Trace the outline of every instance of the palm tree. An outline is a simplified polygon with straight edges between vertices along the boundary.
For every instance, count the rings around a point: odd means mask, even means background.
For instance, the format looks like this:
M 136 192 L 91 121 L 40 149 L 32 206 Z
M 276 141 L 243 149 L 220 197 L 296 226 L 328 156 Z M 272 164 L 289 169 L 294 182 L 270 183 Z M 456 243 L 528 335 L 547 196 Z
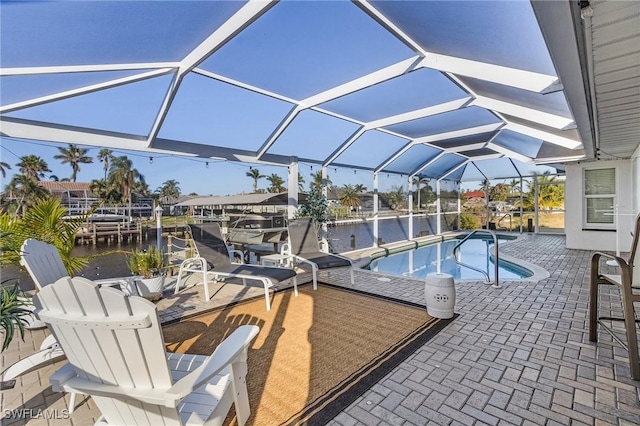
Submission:
M 107 172 L 109 168 L 109 164 L 110 162 L 113 158 L 113 152 L 106 148 L 102 148 L 99 152 L 97 156 L 98 160 L 103 163 L 104 174 L 104 178 L 106 181 L 107 177 Z
M 316 172 L 311 174 L 312 180 L 313 181 L 309 184 L 312 188 L 321 189 L 324 185 L 330 188 L 333 185 L 331 180 L 330 180 L 328 176 L 327 177 L 327 178 L 323 180 L 322 175 L 322 171 L 320 170 Z
M 249 170 L 251 171 L 246 172 L 246 176 L 252 178 L 253 180 L 253 193 L 257 192 L 258 183 L 259 179 L 267 177 L 264 175 L 260 174 L 259 170 L 253 168 Z
M 178 198 L 181 192 L 178 181 L 172 179 L 164 182 L 161 187 L 158 191 L 161 197 L 167 197 Z
M 390 192 L 386 194 L 387 201 L 392 209 L 396 210 L 400 208 L 404 204 L 405 198 L 404 191 L 401 186 L 393 185 Z
M 75 247 L 76 235 L 82 223 L 83 218 L 70 219 L 65 217 L 68 213 L 66 207 L 62 206 L 61 201 L 53 197 L 40 200 L 24 212 L 23 218 L 13 220 L 5 214 L 0 214 L 0 226 L 10 226 L 11 234 L 3 238 L 3 250 L 6 246 L 11 249 L 12 254 L 2 253 L 1 264 L 18 264 L 20 258 L 18 254 L 21 244 L 28 238 L 34 238 L 55 245 L 59 253 L 63 263 L 70 275 L 81 270 L 87 263 L 89 258 L 71 254 Z
M 355 191 L 358 193 L 362 193 L 367 191 L 367 187 L 365 185 L 361 184 L 356 184 L 354 187 Z
M 132 192 L 138 193 L 144 196 L 150 196 L 151 192 L 149 186 L 144 180 L 144 178 L 142 178 L 134 181 L 134 185 L 132 187 Z
M 23 174 L 15 174 L 5 189 L 7 191 L 17 200 L 16 214 L 24 213 L 26 207 L 35 204 L 39 199 L 47 198 L 48 194 L 44 189 L 39 186 L 36 179 L 27 176 Z
M 269 176 L 266 177 L 267 181 L 269 181 L 270 185 L 268 189 L 268 192 L 273 193 L 277 193 L 284 192 L 285 190 L 284 184 L 284 180 L 277 174 L 274 173 Z
M 360 199 L 356 190 L 354 186 L 345 184 L 339 197 L 340 204 L 344 207 L 346 207 L 350 210 L 359 206 L 360 206 Z
M 75 183 L 77 175 L 80 169 L 80 164 L 88 164 L 93 162 L 93 158 L 86 156 L 88 149 L 84 148 L 79 148 L 74 144 L 69 144 L 69 148 L 58 147 L 60 154 L 54 155 L 54 159 L 61 160 L 61 164 L 71 164 L 72 169 L 71 181 Z
M 298 188 L 300 192 L 304 191 L 304 186 L 305 180 L 303 176 L 299 171 L 298 173 Z
M 129 205 L 129 213 L 132 200 L 132 190 L 137 181 L 144 182 L 144 177 L 138 170 L 133 168 L 132 161 L 125 156 L 112 158 L 108 179 L 108 184 L 115 186 L 119 186 L 122 197 L 121 202 L 127 201 Z
M 510 193 L 519 195 L 520 191 L 520 180 L 518 179 L 512 179 L 508 184 L 508 185 L 510 188 Z
M 418 211 L 420 210 L 421 206 L 421 199 L 420 201 L 421 193 L 421 189 L 420 187 L 422 183 L 428 184 L 428 179 L 426 178 L 422 178 L 418 176 L 413 178 L 412 184 L 416 186 L 417 197 L 417 201 Z
M 38 156 L 33 154 L 21 157 L 20 161 L 17 165 L 21 173 L 26 177 L 35 181 L 37 181 L 45 177 L 45 172 L 52 172 L 48 167 L 48 163 Z
M 546 174 L 536 176 L 538 183 L 538 204 L 540 209 L 550 209 L 554 207 L 560 207 L 564 205 L 564 189 L 562 184 L 558 182 L 557 176 L 551 176 Z
M 91 181 L 89 189 L 90 189 L 91 193 L 95 195 L 100 200 L 101 204 L 110 200 L 114 200 L 120 197 L 118 193 L 114 192 L 114 188 L 109 186 L 108 182 L 104 179 L 95 179 Z
M 8 163 L 0 161 L 0 171 L 4 179 L 6 176 L 6 170 L 10 170 L 11 168 L 11 167 Z

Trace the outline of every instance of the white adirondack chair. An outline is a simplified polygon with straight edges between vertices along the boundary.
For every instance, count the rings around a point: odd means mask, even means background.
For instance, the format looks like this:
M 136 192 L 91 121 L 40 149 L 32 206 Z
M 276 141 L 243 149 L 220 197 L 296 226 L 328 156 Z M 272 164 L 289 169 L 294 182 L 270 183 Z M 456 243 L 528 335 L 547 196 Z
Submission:
M 47 285 L 52 283 L 63 277 L 70 275 L 65 267 L 58 251 L 54 245 L 40 241 L 35 239 L 29 238 L 22 245 L 20 254 L 21 258 L 20 262 L 28 272 L 34 283 L 38 291 Z M 101 286 L 119 286 L 122 288 L 128 287 L 130 283 L 129 277 L 123 277 L 119 278 L 110 278 L 94 281 L 97 284 Z
M 50 244 L 34 239 L 26 239 L 21 248 L 21 263 L 29 273 L 38 291 L 68 274 L 56 247 Z M 8 388 L 14 385 L 13 380 L 17 377 L 62 359 L 65 355 L 54 336 L 50 335 L 41 343 L 40 350 L 11 365 L 0 374 L 0 378 Z M 118 285 L 122 287 L 129 285 L 127 278 L 110 278 L 94 282 L 100 285 Z M 47 325 L 32 314 L 26 318 L 28 322 L 26 328 L 33 329 L 43 328 Z M 71 393 L 68 411 L 72 413 L 75 407 L 75 393 Z M 33 311 L 36 307 L 30 303 L 24 307 Z
M 248 347 L 259 331 L 258 326 L 241 326 L 218 346 L 211 356 L 167 354 L 155 305 L 141 297 L 128 296 L 121 291 L 107 287 L 100 287 L 91 281 L 80 277 L 65 277 L 43 288 L 34 298 L 39 318 L 46 322 L 67 355 L 69 363 L 51 376 L 52 388 L 57 391 L 80 392 L 91 395 L 103 415 L 97 424 L 142 425 L 220 425 L 234 402 L 239 425 L 243 425 L 250 414 L 246 382 Z

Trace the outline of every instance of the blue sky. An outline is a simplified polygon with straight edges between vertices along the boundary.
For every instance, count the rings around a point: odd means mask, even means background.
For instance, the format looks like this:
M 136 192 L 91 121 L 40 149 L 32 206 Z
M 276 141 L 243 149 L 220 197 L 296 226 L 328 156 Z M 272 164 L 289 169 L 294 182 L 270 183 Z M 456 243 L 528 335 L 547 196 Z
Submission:
M 253 180 L 245 176 L 250 167 L 258 168 L 263 175 L 278 174 L 286 181 L 287 175 L 287 168 L 262 165 L 254 165 L 224 161 L 209 161 L 209 168 L 205 164 L 205 160 L 200 158 L 154 155 L 152 165 L 149 160 L 149 154 L 133 151 L 114 151 L 115 156 L 126 155 L 131 159 L 135 168 L 141 172 L 152 191 L 161 186 L 164 181 L 174 179 L 180 183 L 181 193 L 186 194 L 194 192 L 200 195 L 228 195 L 252 191 Z M 8 163 L 12 168 L 2 180 L 3 189 L 14 174 L 19 172 L 15 165 L 22 156 L 32 154 L 38 155 L 47 162 L 54 175 L 60 179 L 71 176 L 71 167 L 52 157 L 60 152 L 56 147 L 64 147 L 68 145 L 51 143 L 0 138 L 1 147 L 0 154 L 1 161 Z M 371 189 L 373 185 L 373 173 L 359 170 L 355 174 L 352 169 L 340 168 L 328 168 L 329 176 L 335 185 L 352 184 L 362 184 Z M 103 165 L 95 159 L 100 149 L 95 147 L 85 146 L 88 150 L 88 155 L 94 158 L 94 164 L 82 164 L 76 180 L 86 182 L 104 177 Z M 393 185 L 405 184 L 406 179 L 394 174 L 388 175 L 383 173 L 380 177 L 380 190 L 385 191 Z M 318 167 L 303 163 L 299 165 L 299 169 L 306 181 L 305 188 L 307 188 L 311 173 L 317 172 Z M 259 188 L 267 188 L 268 182 L 262 178 L 259 182 Z
M 416 54 L 349 1 L 290 1 L 279 3 L 199 65 L 200 69 L 278 93 L 286 98 L 277 99 L 192 73 L 185 76 L 157 137 L 203 144 L 257 151 L 292 108 L 291 99 L 300 100 L 412 57 Z M 179 61 L 242 6 L 243 2 L 3 2 L 0 17 L 1 62 L 3 67 L 25 67 Z M 508 59 L 510 65 L 541 72 L 554 71 L 529 2 L 468 2 L 460 19 L 470 21 L 455 30 L 438 18 L 459 14 L 457 2 L 414 2 L 408 9 L 391 2 L 377 5 L 411 25 L 417 38 L 436 51 L 441 43 L 460 56 L 475 59 L 480 50 L 498 63 Z M 171 75 L 163 75 L 7 113 L 11 117 L 145 136 L 150 132 L 171 81 Z M 367 121 L 459 99 L 466 95 L 457 86 L 436 71 L 425 69 L 322 104 L 324 109 Z M 151 165 L 147 153 L 116 150 L 115 155 L 127 155 L 143 175 L 152 191 L 170 179 L 178 180 L 183 193 L 224 195 L 252 191 L 252 180 L 245 176 L 251 165 L 266 175 L 276 173 L 286 180 L 287 168 L 214 161 L 201 158 L 155 155 Z M 359 127 L 353 123 L 307 109 L 298 115 L 267 152 L 324 160 Z M 0 101 L 3 105 L 138 74 L 146 70 L 1 77 Z M 376 131 L 366 132 L 335 161 L 374 168 L 406 144 L 408 140 Z M 0 137 L 0 158 L 14 167 L 2 184 L 3 188 L 16 170 L 14 166 L 23 155 L 36 154 L 45 160 L 58 179 L 70 176 L 71 168 L 53 159 L 59 145 Z M 373 173 L 330 167 L 329 176 L 336 185 L 359 184 L 372 188 Z M 433 149 L 418 147 L 392 165 L 389 170 L 414 170 L 434 155 Z M 454 114 L 398 124 L 407 136 L 421 136 L 426 123 L 433 127 L 438 119 L 450 123 Z M 90 181 L 104 176 L 101 162 L 81 166 L 77 181 Z M 396 185 L 406 186 L 407 176 L 380 174 L 380 191 L 385 191 Z M 300 163 L 300 170 L 307 182 L 317 166 Z M 491 117 L 472 117 L 481 124 L 497 120 Z M 94 160 L 100 148 L 86 146 Z M 474 115 L 474 108 L 467 108 L 456 115 Z M 429 25 L 422 25 L 422 17 L 429 17 Z M 268 181 L 262 180 L 259 187 L 265 188 Z M 488 30 L 477 32 L 477 25 Z

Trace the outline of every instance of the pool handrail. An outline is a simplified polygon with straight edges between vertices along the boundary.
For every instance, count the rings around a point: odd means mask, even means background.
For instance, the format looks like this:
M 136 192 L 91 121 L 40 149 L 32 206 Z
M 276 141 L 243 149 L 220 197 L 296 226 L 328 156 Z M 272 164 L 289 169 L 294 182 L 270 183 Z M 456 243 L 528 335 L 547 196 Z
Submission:
M 499 226 L 503 220 L 507 217 L 509 218 L 509 231 L 512 231 L 512 215 L 509 213 L 508 213 L 504 215 L 497 221 L 496 227 L 500 227 Z
M 493 288 L 501 288 L 499 281 L 499 268 L 498 239 L 495 231 L 484 229 L 476 229 L 470 233 L 460 242 L 454 247 L 452 252 L 457 263 L 462 266 L 466 267 L 481 273 L 486 277 L 486 283 L 491 283 L 488 273 L 481 269 L 464 263 L 458 260 L 457 252 L 459 251 L 460 246 L 474 235 L 478 233 L 484 233 L 488 234 L 493 238 L 495 250 L 495 257 L 494 261 L 495 273 L 495 281 L 492 285 Z

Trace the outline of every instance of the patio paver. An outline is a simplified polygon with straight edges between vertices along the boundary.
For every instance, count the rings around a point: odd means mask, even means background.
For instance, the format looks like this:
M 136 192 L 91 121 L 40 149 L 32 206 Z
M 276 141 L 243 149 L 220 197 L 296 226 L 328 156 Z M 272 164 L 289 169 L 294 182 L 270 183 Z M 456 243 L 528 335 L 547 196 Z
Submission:
M 637 382 L 630 379 L 627 353 L 604 332 L 600 332 L 598 345 L 588 342 L 588 288 L 590 251 L 565 249 L 564 237 L 555 235 L 527 235 L 500 247 L 502 253 L 536 264 L 548 270 L 551 277 L 538 282 L 506 281 L 499 290 L 475 281 L 457 282 L 456 320 L 397 367 L 330 422 L 331 425 L 443 425 L 456 424 L 525 425 L 556 424 L 625 425 L 640 424 L 640 405 L 637 400 Z M 0 406 L 5 410 L 39 409 L 62 414 L 69 396 L 52 392 L 47 379 L 58 366 L 51 366 L 20 377 L 15 389 L 0 392 Z M 358 270 L 356 274 L 356 288 L 400 299 L 421 303 L 424 299 L 424 281 L 400 277 L 389 277 L 389 281 L 378 281 L 379 274 Z M 193 287 L 160 302 L 163 321 L 213 306 L 201 300 L 201 287 Z M 92 424 L 99 413 L 88 397 L 68 419 L 10 419 L 10 411 L 3 412 L 3 424 Z M 30 332 L 24 343 L 16 340 L 2 356 L 2 366 L 6 365 L 23 351 L 29 355 L 45 335 L 43 331 Z M 348 270 L 320 271 L 319 280 L 350 287 Z M 610 294 L 601 296 L 602 309 L 620 313 L 620 297 L 612 287 Z M 238 296 L 231 285 L 221 287 L 216 299 L 228 301 Z M 263 289 L 259 286 L 247 289 L 242 296 L 260 295 Z

